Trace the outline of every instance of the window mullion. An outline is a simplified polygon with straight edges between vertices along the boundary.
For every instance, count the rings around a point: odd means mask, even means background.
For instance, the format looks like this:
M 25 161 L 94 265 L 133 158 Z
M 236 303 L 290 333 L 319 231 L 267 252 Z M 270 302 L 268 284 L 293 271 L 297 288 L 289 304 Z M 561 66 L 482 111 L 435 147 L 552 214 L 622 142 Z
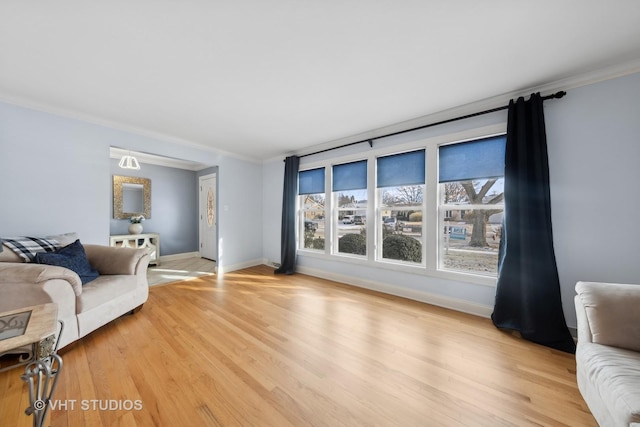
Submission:
M 333 177 L 332 167 L 326 167 L 325 180 L 325 254 L 329 255 L 333 253 L 334 232 L 336 233 L 334 222 L 337 218 L 338 213 L 334 211 L 334 205 L 333 194 L 331 185 Z
M 426 204 L 425 234 L 426 238 L 425 247 L 425 265 L 428 270 L 433 270 L 437 269 L 438 255 L 438 240 L 440 236 L 438 222 L 438 149 L 437 145 L 433 144 L 426 147 L 426 156 L 425 179 L 426 185 L 424 201 Z
M 376 249 L 377 251 L 377 230 L 378 220 L 377 209 L 376 209 L 378 201 L 376 195 L 376 164 L 376 159 L 373 155 L 368 158 L 367 185 L 367 195 L 368 199 L 367 210 L 367 220 L 365 225 L 367 237 L 367 257 L 369 261 L 375 261 L 377 258 Z

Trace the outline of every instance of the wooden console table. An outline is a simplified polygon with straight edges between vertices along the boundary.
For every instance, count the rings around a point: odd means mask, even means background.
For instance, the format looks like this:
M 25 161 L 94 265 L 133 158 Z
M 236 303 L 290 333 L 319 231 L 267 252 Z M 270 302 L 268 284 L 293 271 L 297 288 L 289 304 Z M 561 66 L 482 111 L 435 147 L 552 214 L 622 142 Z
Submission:
M 150 265 L 160 266 L 160 236 L 156 233 L 144 233 L 142 234 L 112 235 L 110 237 L 110 246 L 115 247 L 144 248 L 148 248 L 150 255 Z
M 33 426 L 38 427 L 42 426 L 46 417 L 62 366 L 62 358 L 56 354 L 58 340 L 56 336 L 61 335 L 63 326 L 62 322 L 57 320 L 57 305 L 53 303 L 27 307 L 0 313 L 0 355 L 21 352 L 27 352 L 30 357 L 18 359 L 18 363 L 2 368 L 2 371 L 26 364 L 25 373 L 21 376 L 22 380 L 28 384 L 30 406 L 24 411 L 28 415 L 33 415 Z M 59 322 L 62 327 L 58 333 Z

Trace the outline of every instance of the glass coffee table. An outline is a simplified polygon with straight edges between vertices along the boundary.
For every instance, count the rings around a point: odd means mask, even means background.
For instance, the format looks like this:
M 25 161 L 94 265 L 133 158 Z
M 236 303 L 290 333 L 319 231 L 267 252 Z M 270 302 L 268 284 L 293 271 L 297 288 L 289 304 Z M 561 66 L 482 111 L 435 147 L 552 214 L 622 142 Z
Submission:
M 0 312 L 0 355 L 15 354 L 27 354 L 8 366 L 2 367 L 0 371 L 5 371 L 19 366 L 26 365 L 22 380 L 28 384 L 30 405 L 24 412 L 28 415 L 34 415 L 33 426 L 42 426 L 50 405 L 50 401 L 56 386 L 59 373 L 62 367 L 62 358 L 56 354 L 58 338 L 62 334 L 63 323 L 57 320 L 57 304 L 49 303 L 4 312 Z

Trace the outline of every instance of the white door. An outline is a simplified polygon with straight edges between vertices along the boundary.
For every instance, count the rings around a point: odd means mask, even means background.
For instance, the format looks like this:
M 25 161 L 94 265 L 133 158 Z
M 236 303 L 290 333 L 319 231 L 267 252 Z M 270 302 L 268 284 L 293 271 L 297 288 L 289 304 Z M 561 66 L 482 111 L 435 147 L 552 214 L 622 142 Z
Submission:
M 217 258 L 217 218 L 216 205 L 217 201 L 216 192 L 216 174 L 205 175 L 199 178 L 199 210 L 200 218 L 199 222 L 200 256 L 215 261 Z

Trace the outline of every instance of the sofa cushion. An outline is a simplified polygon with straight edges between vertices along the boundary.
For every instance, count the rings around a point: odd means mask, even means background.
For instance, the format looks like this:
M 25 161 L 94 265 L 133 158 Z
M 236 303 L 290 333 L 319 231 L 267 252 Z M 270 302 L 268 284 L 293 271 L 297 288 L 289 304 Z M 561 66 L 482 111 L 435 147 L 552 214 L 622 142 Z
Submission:
M 97 278 L 99 275 L 98 271 L 93 268 L 87 259 L 86 254 L 80 240 L 77 240 L 71 244 L 59 249 L 52 253 L 37 253 L 35 257 L 35 262 L 39 264 L 55 265 L 67 268 L 77 273 L 81 280 L 83 285 Z
M 592 336 L 592 342 L 605 345 L 640 351 L 640 310 L 638 310 L 638 301 L 640 301 L 640 285 L 599 283 L 595 282 L 577 282 L 576 290 L 585 310 Z
M 615 421 L 614 425 L 631 425 L 631 423 L 640 423 L 640 353 L 629 350 L 595 344 L 586 344 L 576 353 L 577 363 L 582 373 L 589 381 L 597 391 L 601 400 L 611 416 Z
M 111 300 L 119 296 L 135 291 L 138 286 L 137 276 L 133 275 L 103 275 L 83 286 L 83 293 L 76 298 L 77 304 L 77 313 L 81 313 L 86 312 Z

